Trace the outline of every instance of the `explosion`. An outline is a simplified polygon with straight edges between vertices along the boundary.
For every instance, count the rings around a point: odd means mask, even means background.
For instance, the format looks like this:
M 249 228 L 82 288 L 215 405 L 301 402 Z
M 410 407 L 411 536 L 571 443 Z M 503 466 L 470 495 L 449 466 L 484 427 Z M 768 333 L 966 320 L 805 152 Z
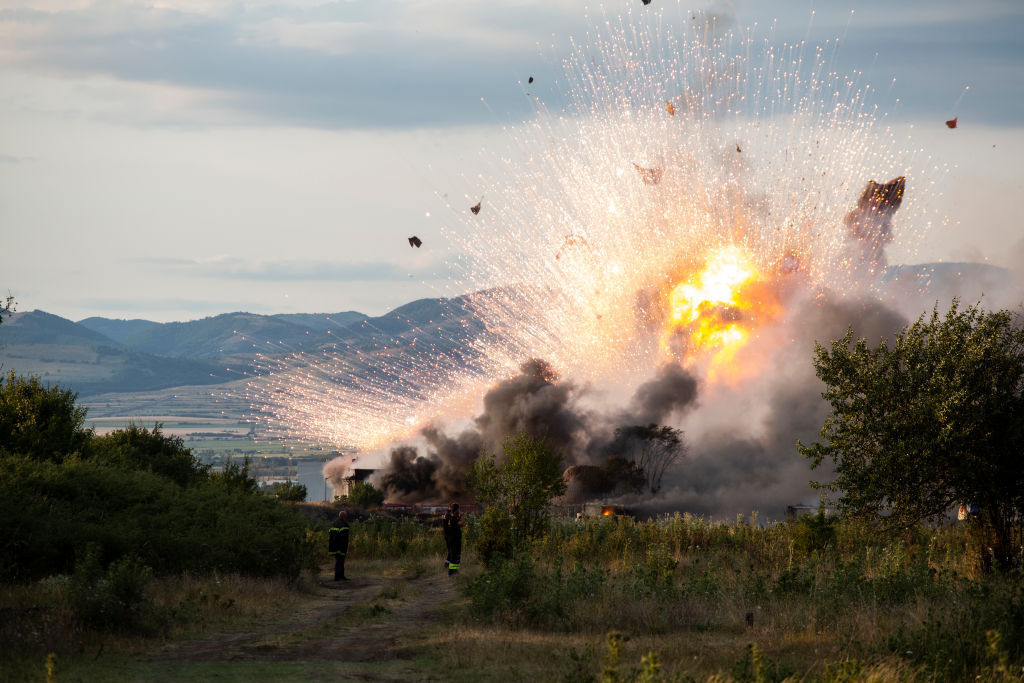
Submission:
M 712 17 L 676 25 L 650 12 L 635 17 L 631 9 L 622 18 L 603 18 L 587 41 L 574 44 L 557 89 L 567 94 L 566 105 L 548 108 L 538 100 L 536 117 L 506 130 L 519 155 L 485 158 L 466 181 L 464 194 L 444 193 L 437 229 L 458 256 L 450 265 L 456 273 L 442 303 L 466 307 L 458 329 L 443 325 L 415 330 L 415 339 L 382 335 L 375 349 L 335 348 L 269 365 L 270 375 L 253 383 L 253 406 L 269 412 L 271 425 L 288 435 L 367 451 L 422 432 L 426 426 L 479 413 L 480 396 L 515 375 L 526 359 L 541 358 L 562 377 L 607 396 L 627 396 L 669 364 L 691 373 L 690 386 L 770 386 L 779 358 L 800 337 L 802 377 L 818 330 L 846 330 L 834 298 L 875 295 L 887 245 L 896 242 L 911 253 L 926 222 L 920 205 L 903 206 L 899 232 L 890 225 L 906 186 L 923 187 L 936 168 L 918 160 L 918 151 L 896 144 L 855 78 L 828 72 L 826 47 L 784 46 L 722 31 Z M 884 330 L 894 319 L 864 304 L 848 309 Z M 793 447 L 792 439 L 772 434 L 754 439 L 761 451 Z M 453 447 L 435 428 L 426 438 L 438 454 Z M 832 305 L 817 328 L 806 327 L 810 308 Z M 773 424 L 774 405 L 751 411 L 763 424 Z M 466 436 L 474 447 L 490 436 Z M 814 409 L 792 413 L 809 420 Z M 450 462 L 439 454 L 437 469 Z
M 688 365 L 703 357 L 708 358 L 707 379 L 714 382 L 721 371 L 729 369 L 737 351 L 748 342 L 759 326 L 774 319 L 781 311 L 781 306 L 772 288 L 753 262 L 751 254 L 738 246 L 730 246 L 709 253 L 704 268 L 673 288 L 668 296 L 668 329 L 663 339 L 663 346 L 669 355 Z

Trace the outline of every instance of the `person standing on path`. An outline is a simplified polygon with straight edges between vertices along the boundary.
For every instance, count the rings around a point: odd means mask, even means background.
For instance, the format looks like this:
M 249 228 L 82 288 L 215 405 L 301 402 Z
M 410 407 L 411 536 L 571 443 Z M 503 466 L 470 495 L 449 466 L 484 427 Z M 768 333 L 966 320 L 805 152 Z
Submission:
M 347 581 L 344 566 L 349 543 L 349 526 L 346 512 L 343 510 L 338 512 L 338 518 L 334 526 L 331 527 L 329 537 L 329 546 L 328 553 L 335 556 L 335 564 L 334 581 Z
M 460 512 L 460 507 L 458 503 L 450 502 L 448 511 L 442 516 L 442 528 L 447 550 L 447 558 L 446 563 L 449 576 L 454 575 L 460 568 L 462 541 L 462 528 L 464 521 Z

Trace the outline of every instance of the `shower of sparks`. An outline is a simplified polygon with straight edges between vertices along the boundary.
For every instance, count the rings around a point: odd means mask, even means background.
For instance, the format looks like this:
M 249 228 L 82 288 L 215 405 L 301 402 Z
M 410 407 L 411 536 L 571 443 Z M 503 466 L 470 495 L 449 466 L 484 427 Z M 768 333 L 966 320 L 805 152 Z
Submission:
M 828 291 L 869 293 L 876 284 L 877 263 L 867 263 L 842 223 L 867 181 L 907 176 L 909 187 L 923 187 L 936 169 L 918 150 L 902 151 L 868 97 L 871 89 L 825 68 L 835 44 L 775 46 L 746 34 L 721 31 L 715 20 L 681 13 L 676 20 L 646 11 L 613 19 L 601 17 L 564 63 L 565 110 L 553 111 L 538 101 L 536 117 L 507 131 L 519 153 L 516 159 L 494 160 L 480 175 L 473 195 L 451 201 L 442 233 L 460 254 L 448 296 L 473 293 L 462 311 L 396 338 L 381 330 L 373 347 L 356 349 L 344 343 L 281 361 L 266 357 L 264 375 L 249 386 L 253 408 L 282 434 L 348 448 L 370 449 L 410 435 L 435 418 L 471 415 L 488 384 L 513 374 L 526 358 L 541 357 L 573 381 L 617 387 L 634 386 L 667 361 L 685 364 L 710 382 L 721 376 L 741 376 L 742 352 L 765 326 L 785 324 L 786 302 Z M 910 201 L 902 210 L 895 240 L 910 250 L 922 236 L 900 226 L 924 224 L 922 203 Z M 475 215 L 465 208 L 485 195 L 487 209 Z

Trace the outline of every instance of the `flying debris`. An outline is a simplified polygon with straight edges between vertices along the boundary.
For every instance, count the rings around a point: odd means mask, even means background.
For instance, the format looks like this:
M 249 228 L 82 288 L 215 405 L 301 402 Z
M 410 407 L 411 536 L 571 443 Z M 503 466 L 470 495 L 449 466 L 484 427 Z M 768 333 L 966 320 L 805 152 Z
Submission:
M 642 0 L 643 5 L 649 5 L 651 2 L 651 0 Z
M 640 173 L 642 180 L 645 185 L 654 185 L 659 183 L 662 178 L 664 169 L 659 167 L 648 169 L 633 163 L 634 168 Z
M 869 210 L 874 213 L 886 215 L 895 213 L 900 207 L 905 190 L 906 179 L 903 175 L 880 185 L 873 180 L 869 181 L 857 203 L 857 210 L 863 212 Z
M 481 208 L 482 200 L 475 205 L 471 207 L 470 206 L 470 211 L 475 215 L 479 215 Z
M 676 110 L 675 109 L 671 102 L 666 100 L 665 105 L 666 103 L 666 109 L 669 114 L 674 116 Z
M 410 247 L 414 247 L 418 248 L 422 246 L 422 241 L 416 236 L 412 236 L 408 238 L 408 240 Z
M 955 117 L 955 118 L 951 120 L 947 120 L 945 123 L 947 127 L 951 129 L 955 129 L 957 126 L 958 121 L 958 117 Z
M 561 247 L 555 256 L 556 260 L 560 259 L 561 255 L 568 247 L 587 244 L 585 238 L 581 235 L 573 233 L 565 236 L 565 239 Z
M 843 221 L 848 230 L 848 235 L 853 244 L 859 244 L 858 263 L 867 268 L 867 272 L 873 273 L 886 266 L 885 246 L 893 239 L 891 225 L 894 215 L 901 205 L 905 190 L 906 179 L 903 175 L 883 184 L 870 180 L 862 192 L 855 207 L 845 217 Z
M 534 77 L 532 76 L 531 75 L 528 79 L 528 83 L 531 84 L 534 82 Z
M 737 153 L 742 153 L 742 150 L 738 143 L 736 145 L 736 149 Z

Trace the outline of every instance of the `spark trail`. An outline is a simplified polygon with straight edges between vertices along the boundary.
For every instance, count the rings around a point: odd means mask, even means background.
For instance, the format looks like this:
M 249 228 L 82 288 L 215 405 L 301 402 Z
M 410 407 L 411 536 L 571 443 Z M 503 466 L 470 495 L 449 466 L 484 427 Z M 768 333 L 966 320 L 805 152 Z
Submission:
M 883 245 L 858 245 L 843 224 L 868 181 L 907 176 L 908 186 L 923 187 L 937 169 L 920 151 L 901 146 L 856 77 L 827 72 L 830 45 L 776 45 L 747 33 L 721 31 L 715 19 L 627 13 L 619 18 L 598 17 L 584 40 L 573 43 L 560 80 L 565 106 L 555 110 L 538 101 L 535 118 L 506 130 L 519 154 L 482 170 L 475 196 L 450 205 L 443 233 L 460 254 L 447 296 L 467 295 L 457 315 L 399 338 L 382 332 L 375 348 L 336 347 L 267 363 L 269 374 L 251 384 L 253 406 L 270 414 L 270 424 L 292 436 L 367 450 L 407 437 L 439 417 L 471 416 L 488 385 L 514 374 L 525 359 L 544 358 L 564 377 L 614 392 L 632 389 L 667 362 L 681 363 L 708 382 L 742 383 L 771 361 L 772 346 L 786 335 L 766 332 L 791 325 L 791 312 L 825 292 L 870 293 L 884 259 Z M 716 285 L 729 291 L 718 298 L 698 286 L 724 259 L 744 272 Z M 901 225 L 925 225 L 923 204 L 910 200 L 901 210 Z M 911 251 L 922 235 L 905 228 L 886 235 Z M 480 213 L 467 209 L 483 195 Z

